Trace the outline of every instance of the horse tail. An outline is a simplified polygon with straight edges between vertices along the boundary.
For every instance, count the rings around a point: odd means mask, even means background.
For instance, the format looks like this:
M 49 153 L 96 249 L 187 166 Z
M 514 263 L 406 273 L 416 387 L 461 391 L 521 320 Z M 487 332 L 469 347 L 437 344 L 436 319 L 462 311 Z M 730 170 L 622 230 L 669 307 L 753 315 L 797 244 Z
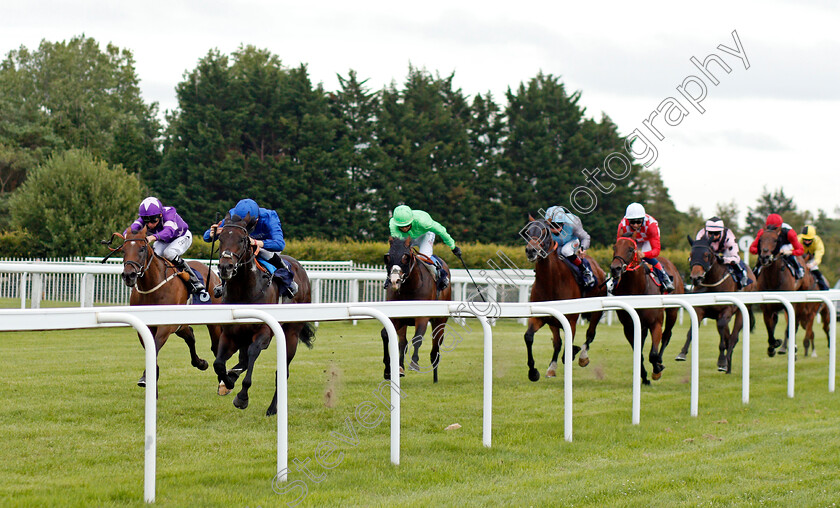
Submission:
M 316 328 L 312 322 L 305 322 L 304 326 L 299 335 L 299 340 L 305 344 L 309 349 L 313 349 L 313 343 L 315 338 Z

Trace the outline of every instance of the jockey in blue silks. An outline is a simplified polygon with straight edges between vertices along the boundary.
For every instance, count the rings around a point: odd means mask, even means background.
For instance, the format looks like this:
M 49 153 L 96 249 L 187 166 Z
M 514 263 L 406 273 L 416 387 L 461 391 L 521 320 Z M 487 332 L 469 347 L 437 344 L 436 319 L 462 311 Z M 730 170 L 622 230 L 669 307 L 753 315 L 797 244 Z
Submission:
M 275 211 L 259 207 L 253 199 L 242 199 L 229 212 L 230 216 L 243 218 L 249 215 L 256 219 L 256 223 L 249 235 L 251 239 L 251 244 L 260 247 L 258 257 L 266 261 L 276 268 L 273 275 L 279 278 L 282 283 L 281 294 L 290 299 L 294 298 L 298 290 L 298 286 L 294 279 L 294 275 L 282 260 L 280 254 L 285 248 L 284 236 L 281 223 Z M 218 232 L 224 225 L 224 219 L 220 223 L 212 225 L 204 234 L 204 242 L 210 242 L 216 237 Z M 216 297 L 221 297 L 224 285 L 224 280 L 220 285 L 213 289 Z
M 553 206 L 546 210 L 545 218 L 548 223 L 552 237 L 557 242 L 559 253 L 575 265 L 580 271 L 583 281 L 584 287 L 588 289 L 594 287 L 597 281 L 587 261 L 583 255 L 590 245 L 590 235 L 584 230 L 580 219 L 563 206 Z

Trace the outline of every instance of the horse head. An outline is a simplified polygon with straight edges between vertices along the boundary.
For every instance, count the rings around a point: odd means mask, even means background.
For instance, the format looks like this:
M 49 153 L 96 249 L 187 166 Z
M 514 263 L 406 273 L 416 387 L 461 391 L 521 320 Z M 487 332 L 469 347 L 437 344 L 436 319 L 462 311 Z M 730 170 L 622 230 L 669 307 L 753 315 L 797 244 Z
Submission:
M 399 291 L 412 269 L 415 262 L 414 254 L 411 248 L 411 237 L 402 240 L 392 237 L 389 240 L 389 252 L 384 257 L 387 272 L 390 279 L 391 285 L 395 291 Z
M 520 235 L 527 241 L 526 254 L 528 261 L 535 262 L 538 257 L 546 257 L 551 249 L 552 242 L 552 238 L 548 224 L 544 219 L 535 219 L 529 214 L 529 223 L 520 231 Z
M 618 280 L 621 276 L 630 266 L 639 262 L 639 256 L 636 242 L 632 237 L 633 233 L 627 233 L 616 240 L 613 250 L 614 255 L 610 267 L 610 273 L 612 278 Z
M 256 219 L 249 214 L 244 217 L 232 216 L 228 213 L 225 218 L 225 223 L 218 235 L 219 239 L 219 250 L 220 256 L 218 265 L 220 278 L 227 281 L 233 277 L 241 266 L 253 261 L 255 251 L 251 243 L 250 235 L 256 224 Z
M 135 287 L 137 279 L 143 277 L 151 262 L 155 256 L 147 239 L 147 229 L 144 227 L 136 233 L 129 230 L 126 236 L 122 247 L 123 253 L 123 264 L 124 268 L 121 276 L 127 287 Z
M 772 229 L 765 229 L 759 240 L 758 247 L 758 257 L 759 263 L 763 266 L 768 266 L 774 261 L 779 252 L 781 245 L 781 228 L 776 228 Z
M 698 283 L 703 281 L 706 275 L 711 269 L 715 261 L 716 257 L 712 249 L 710 240 L 705 234 L 700 240 L 693 241 L 689 237 L 689 242 L 691 246 L 691 250 L 689 260 L 691 270 L 689 275 L 695 287 Z

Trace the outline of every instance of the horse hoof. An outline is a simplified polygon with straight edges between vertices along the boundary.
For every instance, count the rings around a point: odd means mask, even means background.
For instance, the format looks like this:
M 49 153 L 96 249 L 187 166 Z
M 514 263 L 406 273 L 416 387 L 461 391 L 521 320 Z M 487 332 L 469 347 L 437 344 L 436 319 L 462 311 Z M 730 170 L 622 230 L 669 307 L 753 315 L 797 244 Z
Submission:
M 137 385 L 142 388 L 144 388 L 146 387 L 146 383 L 145 374 L 137 381 Z
M 418 372 L 420 371 L 420 367 L 418 363 L 412 360 L 410 363 L 409 368 L 409 370 Z
M 580 367 L 585 367 L 590 363 L 590 359 L 587 357 L 580 357 L 578 362 Z
M 727 372 L 727 367 L 723 366 L 719 366 L 717 367 L 719 372 Z
M 272 406 L 271 406 L 267 409 L 266 414 L 267 418 L 268 417 L 276 415 L 277 411 L 276 407 Z
M 767 350 L 767 353 L 769 357 L 774 357 L 776 353 L 776 351 L 774 347 L 770 346 Z
M 777 350 L 777 354 L 782 355 L 786 355 L 787 351 L 787 349 L 783 347 L 782 347 Z
M 239 409 L 243 410 L 247 408 L 249 403 L 249 399 L 242 399 L 238 393 L 232 404 Z
M 778 339 L 774 339 L 774 343 L 773 346 L 774 348 L 778 348 L 782 345 L 782 341 Z
M 686 361 L 686 354 L 685 352 L 681 352 L 675 357 L 675 361 Z
M 228 389 L 224 384 L 223 382 L 220 382 L 217 393 L 221 396 L 225 396 L 229 394 L 232 390 Z
M 651 378 L 654 380 L 658 380 L 660 379 L 662 375 L 661 372 L 655 372 L 651 374 Z
M 556 371 L 552 370 L 548 370 L 546 374 L 546 377 L 549 378 L 555 378 L 556 376 Z
M 399 369 L 400 378 L 401 377 L 405 377 L 405 371 L 403 367 L 401 366 Z
M 535 382 L 539 380 L 540 379 L 540 375 L 538 370 L 534 368 L 530 369 L 529 368 L 528 376 L 529 380 L 533 382 Z
M 386 369 L 384 372 L 383 376 L 385 380 L 390 380 L 391 378 L 390 371 Z
M 193 366 L 202 371 L 207 370 L 209 365 L 207 361 L 203 359 L 199 359 L 199 360 L 196 365 L 195 363 Z
M 647 379 L 643 379 L 642 382 L 643 385 L 649 385 L 651 384 L 649 380 Z

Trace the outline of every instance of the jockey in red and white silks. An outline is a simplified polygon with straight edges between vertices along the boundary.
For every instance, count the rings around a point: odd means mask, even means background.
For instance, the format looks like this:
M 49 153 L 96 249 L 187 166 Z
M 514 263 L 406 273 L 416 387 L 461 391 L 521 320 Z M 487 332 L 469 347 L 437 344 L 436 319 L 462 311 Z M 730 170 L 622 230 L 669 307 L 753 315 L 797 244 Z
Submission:
M 660 253 L 661 249 L 659 226 L 655 218 L 647 214 L 643 206 L 639 203 L 631 203 L 627 208 L 625 214 L 618 227 L 617 238 L 620 238 L 629 233 L 636 242 L 645 262 L 649 264 L 667 292 L 675 291 L 674 284 L 670 277 L 664 270 L 661 264 L 656 258 Z M 612 285 L 608 285 L 608 290 L 612 291 Z

